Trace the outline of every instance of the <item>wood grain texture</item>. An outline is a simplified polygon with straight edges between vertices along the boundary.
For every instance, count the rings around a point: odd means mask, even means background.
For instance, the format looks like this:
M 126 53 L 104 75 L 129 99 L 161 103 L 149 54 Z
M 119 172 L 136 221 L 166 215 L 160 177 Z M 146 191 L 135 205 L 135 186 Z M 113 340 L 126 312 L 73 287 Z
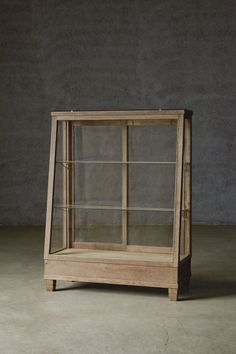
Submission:
M 66 112 L 52 112 L 51 115 L 53 119 L 59 120 L 84 121 L 91 122 L 91 124 L 96 124 L 96 122 L 108 121 L 112 121 L 116 122 L 121 121 L 129 121 L 129 124 L 136 124 L 140 121 L 143 121 L 143 124 L 148 121 L 155 123 L 155 121 L 161 120 L 164 124 L 165 121 L 174 124 L 174 121 L 177 121 L 178 117 L 186 115 L 186 111 L 182 110 L 127 110 L 125 111 L 88 111 Z
M 174 259 L 174 263 L 177 267 L 179 261 L 180 249 L 180 243 L 181 223 L 181 219 L 182 197 L 182 192 L 183 184 L 182 186 L 183 176 L 183 159 L 184 137 L 184 120 L 183 116 L 178 117 L 177 130 L 177 143 L 176 162 L 175 185 L 175 202 L 174 200 L 175 208 L 174 214 L 173 237 L 173 243 Z
M 110 119 L 115 116 L 119 117 L 126 116 L 130 117 L 134 116 L 136 120 L 139 116 L 145 116 L 145 118 L 153 117 L 158 116 L 175 116 L 177 117 L 182 114 L 183 115 L 191 111 L 185 110 L 178 110 L 160 109 L 156 109 L 158 110 L 152 109 L 154 110 L 130 110 L 108 111 L 87 111 L 57 112 L 52 112 L 51 115 L 56 117 L 65 116 L 72 117 L 77 116 L 78 118 L 83 117 L 87 117 L 90 121 L 90 119 L 94 119 L 97 117 L 105 117 L 106 119 Z
M 68 261 L 47 260 L 45 263 L 45 279 L 67 280 L 71 281 L 92 282 L 129 285 L 151 286 L 158 287 L 163 287 L 167 288 L 176 286 L 177 278 L 177 269 L 172 267 L 159 267 L 149 266 L 149 267 L 138 264 L 113 264 L 104 262 L 98 263 L 90 263 L 85 260 L 84 262 Z
M 45 282 L 47 291 L 55 291 L 56 287 L 56 280 L 48 279 L 46 279 Z
M 176 288 L 169 288 L 168 292 L 169 296 L 169 300 L 172 301 L 177 301 L 178 299 L 178 289 Z
M 51 228 L 52 222 L 53 193 L 54 189 L 55 171 L 56 150 L 57 136 L 57 122 L 56 120 L 52 120 L 51 132 L 50 153 L 49 167 L 48 184 L 47 204 L 46 219 L 45 238 L 44 253 L 44 257 L 47 257 L 49 255 L 50 247 Z
M 185 254 L 187 255 L 191 254 L 191 119 L 186 119 L 185 122 L 185 155 L 184 153 L 185 160 L 184 183 L 183 188 L 184 186 L 184 208 L 186 211 L 186 216 L 184 219 L 184 232 L 185 244 L 184 246 L 185 250 Z
M 83 261 L 92 262 L 97 262 L 101 263 L 104 262 L 108 263 L 127 264 L 143 264 L 149 266 L 149 265 L 162 267 L 167 266 L 174 267 L 173 254 L 169 253 L 132 252 L 122 251 L 117 250 L 87 249 L 79 249 L 71 248 L 69 249 L 64 249 L 58 252 L 49 255 L 48 260 L 62 260 L 64 261 L 68 259 L 79 262 Z M 183 255 L 179 261 L 183 261 L 185 258 Z
M 63 124 L 62 125 L 62 155 L 63 161 L 67 161 L 69 159 L 68 154 L 68 122 L 64 121 L 59 123 Z M 68 168 L 67 164 L 62 167 L 64 167 L 62 171 L 62 196 L 63 204 L 66 205 L 68 204 Z M 65 248 L 69 246 L 68 241 L 68 209 L 66 209 L 63 214 L 63 247 Z
M 179 289 L 189 286 L 191 271 L 191 175 L 191 168 L 183 170 L 183 159 L 187 167 L 191 165 L 191 125 L 190 120 L 191 112 L 182 110 L 143 110 L 141 111 L 59 112 L 52 112 L 52 130 L 50 160 L 47 219 L 45 250 L 45 272 L 46 286 L 48 290 L 53 291 L 56 285 L 56 280 L 64 280 L 88 282 L 101 282 L 105 283 L 164 287 L 169 289 L 169 299 L 175 302 L 178 298 Z M 161 247 L 138 245 L 129 245 L 127 237 L 128 221 L 127 214 L 129 210 L 139 210 L 138 206 L 129 208 L 128 193 L 128 165 L 129 159 L 128 152 L 129 148 L 128 125 L 150 125 L 158 123 L 163 124 L 177 124 L 177 139 L 175 189 L 174 211 L 173 240 L 173 247 Z M 122 203 L 118 210 L 122 210 L 122 243 L 100 242 L 78 242 L 74 241 L 75 223 L 72 215 L 74 208 L 80 209 L 80 205 L 74 205 L 75 181 L 73 160 L 75 142 L 68 126 L 76 126 L 81 124 L 90 125 L 122 125 L 122 159 L 121 163 L 122 177 Z M 55 167 L 56 129 L 58 120 L 62 120 L 64 128 L 64 148 L 63 158 L 67 166 L 63 179 L 64 201 L 67 210 L 66 217 L 63 221 L 64 227 L 64 240 L 67 239 L 67 248 L 49 255 L 52 202 Z M 183 242 L 185 252 L 180 251 L 180 241 L 182 207 L 190 214 L 184 215 Z M 145 208 L 146 211 L 158 211 L 165 212 L 171 210 L 163 208 Z M 85 206 L 89 209 L 96 209 L 96 206 Z M 99 208 L 107 210 L 106 205 Z M 117 209 L 116 206 L 109 209 Z
M 127 245 L 127 240 L 128 218 L 128 214 L 127 210 L 128 204 L 128 168 L 127 164 L 128 158 L 128 128 L 126 124 L 122 126 L 122 163 L 123 161 L 122 168 L 122 220 L 122 243 L 123 249 L 126 249 Z

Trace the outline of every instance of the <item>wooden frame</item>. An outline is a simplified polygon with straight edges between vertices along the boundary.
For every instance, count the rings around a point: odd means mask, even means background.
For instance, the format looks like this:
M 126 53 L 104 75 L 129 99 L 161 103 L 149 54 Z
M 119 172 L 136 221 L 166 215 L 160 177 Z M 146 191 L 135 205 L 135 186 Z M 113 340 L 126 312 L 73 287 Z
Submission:
M 177 300 L 179 289 L 189 286 L 191 271 L 191 120 L 192 112 L 184 110 L 140 110 L 138 111 L 102 111 L 80 112 L 52 112 L 52 121 L 48 189 L 44 258 L 45 262 L 45 268 L 44 277 L 47 289 L 53 291 L 56 287 L 56 280 L 63 280 L 89 282 L 96 282 L 150 286 L 169 288 L 169 300 Z M 154 162 L 158 164 L 176 164 L 175 175 L 175 196 L 173 209 L 161 208 L 145 208 L 149 211 L 173 211 L 174 215 L 173 234 L 173 242 L 172 247 L 164 247 L 133 245 L 128 245 L 127 239 L 128 217 L 128 211 L 143 210 L 128 206 L 128 163 L 150 163 L 145 161 L 129 161 L 128 152 L 128 127 L 135 125 L 161 125 L 159 124 L 177 125 L 177 135 L 176 162 Z M 122 203 L 121 208 L 112 208 L 121 211 L 122 219 L 122 244 L 99 242 L 79 242 L 75 240 L 75 210 L 81 206 L 75 204 L 75 167 L 74 126 L 88 126 L 107 125 L 120 126 L 122 130 L 122 161 L 116 161 L 122 165 Z M 63 131 L 62 136 L 62 163 L 67 166 L 63 170 L 62 183 L 64 212 L 63 217 L 63 239 L 61 247 L 55 252 L 51 251 L 53 204 L 55 180 L 55 173 L 58 133 L 58 122 L 62 122 Z M 94 208 L 87 205 L 88 210 Z M 100 209 L 108 210 L 105 206 Z

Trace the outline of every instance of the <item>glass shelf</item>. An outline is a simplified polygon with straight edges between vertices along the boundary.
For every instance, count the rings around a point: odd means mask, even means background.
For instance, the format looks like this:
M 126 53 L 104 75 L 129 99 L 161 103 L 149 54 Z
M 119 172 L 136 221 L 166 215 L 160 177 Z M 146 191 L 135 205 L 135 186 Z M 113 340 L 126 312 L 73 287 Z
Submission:
M 147 208 L 135 207 L 129 207 L 125 208 L 114 206 L 108 206 L 100 205 L 102 206 L 96 205 L 89 205 L 69 204 L 67 205 L 63 204 L 56 204 L 55 203 L 54 208 L 71 209 L 85 209 L 104 210 L 111 210 L 130 211 L 151 211 L 168 212 L 172 212 L 175 210 L 171 208 L 151 208 L 145 207 Z
M 111 161 L 103 160 L 105 161 L 93 160 L 80 160 L 68 161 L 64 160 L 66 161 L 56 161 L 57 163 L 66 164 L 158 164 L 169 165 L 176 164 L 176 162 L 174 161 Z

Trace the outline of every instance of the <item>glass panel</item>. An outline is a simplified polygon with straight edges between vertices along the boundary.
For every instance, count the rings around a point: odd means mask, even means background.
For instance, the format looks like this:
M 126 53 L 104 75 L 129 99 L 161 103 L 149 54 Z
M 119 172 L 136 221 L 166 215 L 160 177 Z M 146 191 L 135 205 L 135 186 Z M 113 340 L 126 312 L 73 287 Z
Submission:
M 153 161 L 172 162 L 176 161 L 176 146 L 177 132 L 176 125 L 158 125 L 154 126 L 135 126 L 129 127 L 129 161 Z
M 75 209 L 75 241 L 80 242 L 90 242 L 121 243 L 122 239 L 122 224 L 121 211 L 113 210 L 102 210 L 80 209 Z
M 122 198 L 121 192 L 122 188 L 122 164 L 92 164 L 75 164 L 75 204 L 97 206 L 103 205 L 106 206 L 121 206 Z
M 53 200 L 54 204 L 62 204 L 63 202 L 63 174 L 66 170 L 66 165 L 62 163 L 56 163 L 55 167 L 55 171 L 54 192 L 54 198 Z M 57 137 L 56 156 L 56 162 L 58 161 L 62 161 L 63 159 L 63 151 L 62 153 L 63 145 L 63 126 L 64 122 L 60 121 L 58 123 Z
M 182 204 L 181 223 L 180 242 L 180 258 L 183 259 L 184 257 L 189 255 L 190 247 L 191 246 L 187 243 L 188 237 L 188 233 L 190 232 L 189 228 L 190 230 L 189 210 L 185 210 L 184 208 L 188 206 L 186 204 L 184 199 L 186 198 L 185 193 L 188 191 L 184 190 L 188 187 L 185 183 L 187 182 L 185 181 L 186 175 L 186 165 L 184 161 L 183 172 L 184 170 L 183 179 L 183 183 L 182 200 Z M 184 157 L 185 159 L 185 154 Z
M 185 214 L 183 210 L 181 218 L 181 224 L 180 241 L 180 257 L 182 258 L 185 254 L 185 221 L 184 216 Z
M 53 215 L 51 232 L 51 236 L 50 253 L 56 252 L 57 251 L 65 247 L 63 240 L 63 220 L 65 216 L 66 210 L 67 209 L 58 208 L 54 208 L 53 211 Z
M 175 168 L 175 164 L 171 165 L 135 164 L 134 165 L 130 164 L 128 169 L 129 183 L 128 189 L 129 201 L 129 207 L 137 207 L 168 208 L 173 209 L 174 207 Z
M 65 247 L 66 218 L 70 213 L 70 228 L 74 228 L 74 240 L 78 242 L 98 242 L 121 243 L 122 239 L 122 142 L 122 128 L 118 126 L 109 127 L 105 126 L 73 126 L 74 150 L 69 152 L 70 157 L 63 156 L 63 138 L 62 129 L 66 122 L 58 122 L 58 131 L 56 161 L 54 196 L 54 207 L 52 225 L 51 253 Z M 128 245 L 165 246 L 172 247 L 175 170 L 176 126 L 158 126 L 150 127 L 139 126 L 129 127 L 128 193 L 128 208 L 150 209 L 148 210 L 128 210 Z M 66 189 L 66 177 L 70 187 Z M 67 203 L 65 194 L 67 189 Z
M 118 126 L 83 126 L 74 128 L 75 140 L 75 160 L 92 161 L 121 161 L 122 157 L 122 128 Z
M 161 212 L 139 211 L 128 211 L 128 244 L 131 245 L 159 246 L 160 247 L 172 247 L 173 229 L 173 212 Z
M 53 208 L 52 223 L 51 232 L 51 236 L 50 253 L 56 252 L 64 247 L 63 236 L 63 221 L 66 210 L 62 209 Z M 58 204 L 63 204 L 63 171 L 66 167 L 61 164 L 55 164 L 55 176 L 54 187 L 53 204 L 54 206 Z M 56 155 L 56 161 L 61 161 L 63 157 L 62 155 L 63 137 L 62 130 L 64 122 L 58 122 L 57 138 Z

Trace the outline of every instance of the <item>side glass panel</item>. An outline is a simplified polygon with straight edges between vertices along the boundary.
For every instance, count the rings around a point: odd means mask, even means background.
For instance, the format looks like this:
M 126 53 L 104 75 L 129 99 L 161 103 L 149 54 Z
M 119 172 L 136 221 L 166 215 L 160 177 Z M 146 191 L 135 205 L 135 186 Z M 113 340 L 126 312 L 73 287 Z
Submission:
M 180 259 L 185 257 L 186 253 L 185 236 L 185 213 L 183 210 L 181 217 L 181 223 L 180 240 Z
M 190 165 L 185 161 L 189 159 L 190 158 L 186 156 L 186 152 L 184 150 L 183 178 L 182 203 L 181 223 L 180 242 L 180 259 L 184 258 L 190 254 L 190 235 L 191 231 L 190 214 L 190 194 L 189 196 L 190 190 Z
M 54 188 L 53 206 L 52 217 L 51 237 L 50 252 L 51 253 L 55 252 L 65 247 L 64 237 L 65 229 L 63 231 L 63 227 L 66 216 L 66 209 L 62 207 L 64 201 L 63 190 L 63 185 L 64 175 L 66 170 L 66 166 L 62 163 L 63 157 L 63 128 L 64 122 L 59 121 L 58 124 L 57 134 L 56 157 L 55 171 Z

